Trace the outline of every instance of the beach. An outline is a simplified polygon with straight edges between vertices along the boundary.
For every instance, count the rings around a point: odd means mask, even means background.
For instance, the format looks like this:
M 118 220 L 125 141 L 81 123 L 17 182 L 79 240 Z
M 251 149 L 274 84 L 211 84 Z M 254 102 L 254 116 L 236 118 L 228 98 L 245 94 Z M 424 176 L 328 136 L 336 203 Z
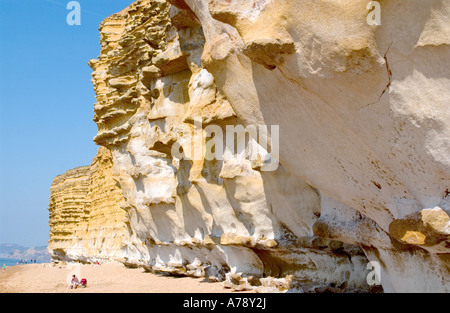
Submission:
M 100 265 L 83 264 L 58 266 L 52 266 L 48 263 L 34 264 L 18 265 L 7 267 L 5 271 L 0 271 L 0 293 L 229 293 L 236 292 L 223 287 L 220 282 L 213 282 L 204 278 L 178 277 L 146 272 L 141 268 L 128 268 L 121 264 L 115 263 L 107 263 Z M 80 280 L 83 278 L 87 279 L 87 288 L 70 289 L 67 280 L 75 273 Z

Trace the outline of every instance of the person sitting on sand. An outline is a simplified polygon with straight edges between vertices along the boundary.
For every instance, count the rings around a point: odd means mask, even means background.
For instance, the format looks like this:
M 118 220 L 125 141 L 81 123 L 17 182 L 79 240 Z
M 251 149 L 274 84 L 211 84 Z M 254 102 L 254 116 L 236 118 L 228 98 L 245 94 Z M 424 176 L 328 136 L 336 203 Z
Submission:
M 72 278 L 70 286 L 70 289 L 76 289 L 77 287 L 78 285 L 79 287 L 79 281 L 77 277 L 75 276 L 77 275 L 73 275 Z

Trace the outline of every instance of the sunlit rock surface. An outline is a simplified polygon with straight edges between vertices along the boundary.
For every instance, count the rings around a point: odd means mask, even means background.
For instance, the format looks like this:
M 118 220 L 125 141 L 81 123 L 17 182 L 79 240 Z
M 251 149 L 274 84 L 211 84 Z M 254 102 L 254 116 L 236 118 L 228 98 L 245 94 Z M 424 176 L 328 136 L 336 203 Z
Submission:
M 248 124 L 280 125 L 280 162 L 292 174 L 303 179 L 322 193 L 321 216 L 313 228 L 318 236 L 361 245 L 370 259 L 382 264 L 381 278 L 385 291 L 450 291 L 449 258 L 449 233 L 439 226 L 440 231 L 424 220 L 430 210 L 437 210 L 441 221 L 447 220 L 449 211 L 450 145 L 449 74 L 450 48 L 449 1 L 381 1 L 381 26 L 369 26 L 367 1 L 273 1 L 257 0 L 244 4 L 238 1 L 185 0 L 180 2 L 189 7 L 201 21 L 206 40 L 202 63 L 214 77 L 219 90 L 224 93 L 238 117 Z
M 90 61 L 97 102 L 94 107 L 94 120 L 99 127 L 95 142 L 111 153 L 111 174 L 117 182 L 123 197 L 116 199 L 126 219 L 115 226 L 125 231 L 120 254 L 124 263 L 179 275 L 206 276 L 225 281 L 225 286 L 238 289 L 319 291 L 374 291 L 366 281 L 368 260 L 379 262 L 382 288 L 387 292 L 422 291 L 448 292 L 450 288 L 449 241 L 450 114 L 448 109 L 450 84 L 449 1 L 381 1 L 381 26 L 370 26 L 367 22 L 367 1 L 254 0 L 250 1 L 194 0 L 139 0 L 100 24 L 101 50 L 99 57 Z M 196 154 L 196 147 L 211 147 L 211 128 L 226 135 L 230 132 L 226 125 L 268 125 L 269 136 L 245 137 L 245 147 L 236 150 L 223 139 L 224 150 L 215 150 L 215 158 Z M 76 242 L 89 236 L 82 230 L 57 233 L 59 229 L 72 229 L 79 222 L 60 218 L 62 224 L 51 224 L 66 256 L 75 259 L 81 255 L 96 255 L 99 250 L 83 251 Z M 271 125 L 279 125 L 279 155 L 267 155 L 275 146 L 266 147 L 265 142 L 278 139 Z M 267 159 L 281 162 L 275 170 L 266 170 Z M 59 209 L 55 189 L 52 193 L 53 213 Z
M 101 147 L 92 162 L 91 166 L 80 167 L 69 171 L 55 178 L 51 187 L 51 195 L 49 209 L 50 238 L 48 248 L 50 255 L 54 261 L 73 261 L 92 262 L 109 260 L 124 261 L 131 244 L 125 212 L 120 208 L 120 204 L 123 200 L 123 195 L 112 175 L 112 158 L 109 149 Z

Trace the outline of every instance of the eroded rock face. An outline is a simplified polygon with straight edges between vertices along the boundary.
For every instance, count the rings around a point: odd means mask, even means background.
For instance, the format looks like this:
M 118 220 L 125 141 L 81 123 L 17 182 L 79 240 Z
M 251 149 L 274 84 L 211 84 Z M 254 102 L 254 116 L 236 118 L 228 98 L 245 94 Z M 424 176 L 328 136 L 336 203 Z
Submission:
M 53 260 L 90 262 L 110 260 L 123 261 L 130 249 L 134 249 L 130 241 L 126 215 L 120 207 L 123 197 L 121 190 L 112 176 L 112 159 L 110 151 L 106 148 L 100 147 L 90 166 L 81 167 L 68 171 L 54 179 L 51 189 L 51 195 L 49 208 L 50 224 L 50 237 L 48 249 Z
M 86 214 L 85 209 L 87 202 L 86 198 L 89 188 L 89 166 L 85 166 L 70 170 L 54 178 L 52 185 L 50 189 L 51 193 L 49 208 L 49 215 L 50 237 L 48 250 L 53 259 L 65 253 L 65 249 L 70 246 L 71 240 L 80 222 L 86 219 Z
M 449 259 L 449 234 L 444 225 L 450 209 L 448 203 L 450 168 L 450 122 L 449 99 L 450 75 L 447 64 L 450 60 L 450 27 L 448 17 L 450 2 L 445 0 L 400 2 L 396 1 L 381 1 L 381 26 L 371 26 L 366 22 L 367 0 L 347 2 L 298 0 L 286 1 L 254 1 L 244 4 L 240 1 L 187 0 L 183 1 L 199 18 L 206 36 L 203 65 L 214 77 L 219 90 L 225 95 L 239 118 L 250 124 L 280 125 L 280 162 L 291 173 L 318 189 L 322 195 L 321 216 L 314 227 L 317 235 L 362 245 L 369 258 L 382 264 L 382 283 L 386 291 L 450 291 Z M 435 211 L 439 231 L 425 219 L 431 209 Z
M 104 20 L 101 26 L 102 50 L 98 59 L 90 61 L 97 100 L 94 119 L 99 129 L 95 141 L 111 150 L 113 158 L 113 172 L 121 187 L 125 200 L 123 208 L 128 213 L 135 251 L 127 255 L 127 263 L 180 275 L 207 276 L 226 281 L 237 288 L 263 288 L 276 286 L 284 290 L 297 287 L 311 292 L 320 286 L 341 291 L 371 289 L 366 282 L 367 260 L 359 248 L 336 241 L 318 238 L 312 234 L 313 226 L 320 215 L 320 196 L 316 190 L 280 166 L 271 171 L 262 171 L 265 165 L 267 152 L 251 138 L 245 138 L 245 149 L 235 151 L 223 137 L 224 149 L 211 158 L 201 154 L 197 159 L 195 138 L 200 139 L 200 149 L 210 143 L 209 125 L 226 136 L 229 125 L 238 126 L 241 122 L 227 98 L 216 85 L 216 79 L 203 65 L 201 59 L 207 35 L 192 11 L 181 10 L 166 1 L 137 1 L 125 10 Z M 269 278 L 261 280 L 264 276 L 283 279 L 276 283 Z M 236 277 L 240 277 L 240 283 L 236 284 Z M 192 147 L 193 154 L 186 153 Z
M 450 5 L 446 0 L 397 2 L 388 0 L 382 2 L 382 22 L 380 26 L 367 25 L 367 1 L 254 0 L 250 1 L 196 0 L 139 0 L 120 12 L 104 20 L 100 27 L 101 55 L 90 63 L 97 100 L 94 109 L 98 132 L 94 141 L 111 153 L 111 171 L 123 195 L 120 201 L 126 223 L 116 226 L 127 230 L 122 246 L 123 263 L 178 275 L 208 276 L 225 281 L 227 287 L 314 291 L 369 291 L 367 263 L 375 260 L 381 267 L 381 283 L 385 291 L 450 291 L 449 240 L 450 114 L 448 110 L 450 75 L 446 66 L 450 60 L 448 13 Z M 212 133 L 230 134 L 229 125 L 237 126 L 268 125 L 268 135 L 245 137 L 245 147 L 237 150 L 221 138 L 224 149 L 196 157 L 196 147 L 211 147 Z M 64 252 L 73 251 L 70 258 L 97 253 L 76 251 L 77 241 L 66 241 L 71 234 L 60 234 Z M 279 155 L 267 154 L 275 147 L 264 144 L 277 138 L 270 125 L 279 125 Z M 265 170 L 268 160 L 280 163 L 276 170 Z

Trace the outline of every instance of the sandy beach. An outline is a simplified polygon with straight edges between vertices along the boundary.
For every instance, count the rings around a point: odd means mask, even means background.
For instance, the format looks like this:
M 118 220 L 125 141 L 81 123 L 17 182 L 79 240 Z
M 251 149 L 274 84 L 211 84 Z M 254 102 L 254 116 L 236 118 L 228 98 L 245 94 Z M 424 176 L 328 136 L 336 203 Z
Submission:
M 0 271 L 0 293 L 230 293 L 235 291 L 224 288 L 219 282 L 212 282 L 204 278 L 176 277 L 150 273 L 146 272 L 141 268 L 128 268 L 121 264 L 112 263 L 104 264 L 99 266 L 89 265 L 80 265 L 79 270 L 80 278 L 86 278 L 88 283 L 86 288 L 69 289 L 67 280 L 78 268 L 67 266 L 52 266 L 45 264 L 35 264 L 19 265 L 7 267 L 5 271 Z

